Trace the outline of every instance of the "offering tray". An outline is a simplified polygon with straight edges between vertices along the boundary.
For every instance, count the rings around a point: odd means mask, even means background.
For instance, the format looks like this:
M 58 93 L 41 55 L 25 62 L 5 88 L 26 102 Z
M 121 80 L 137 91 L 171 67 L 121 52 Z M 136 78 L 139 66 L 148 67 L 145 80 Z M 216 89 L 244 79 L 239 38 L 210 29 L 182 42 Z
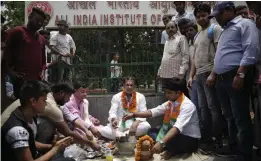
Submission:
M 96 153 L 94 152 L 88 152 L 86 156 L 88 160 L 89 159 L 92 159 L 96 157 Z

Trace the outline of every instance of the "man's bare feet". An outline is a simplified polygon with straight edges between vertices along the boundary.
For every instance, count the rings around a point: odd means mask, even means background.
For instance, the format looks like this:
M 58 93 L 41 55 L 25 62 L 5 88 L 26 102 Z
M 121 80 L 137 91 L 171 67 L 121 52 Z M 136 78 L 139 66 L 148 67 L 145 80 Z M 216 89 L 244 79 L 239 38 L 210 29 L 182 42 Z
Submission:
M 160 154 L 161 158 L 165 160 L 168 160 L 175 154 L 172 152 L 165 151 Z

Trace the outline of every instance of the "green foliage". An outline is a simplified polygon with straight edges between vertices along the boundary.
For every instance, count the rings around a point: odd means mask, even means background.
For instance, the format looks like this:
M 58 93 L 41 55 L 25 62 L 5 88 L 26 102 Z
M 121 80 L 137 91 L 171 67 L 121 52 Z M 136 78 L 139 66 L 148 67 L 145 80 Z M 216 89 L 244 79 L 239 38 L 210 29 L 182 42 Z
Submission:
M 119 63 L 129 63 L 129 65 L 123 67 L 123 76 L 131 75 L 137 77 L 139 85 L 148 84 L 152 84 L 152 80 L 154 80 L 156 76 L 158 67 L 159 66 L 163 49 L 163 45 L 159 45 L 162 30 L 150 28 L 110 28 L 106 29 L 82 29 L 74 30 L 73 28 L 71 34 L 76 44 L 77 48 L 76 54 L 77 56 L 74 60 L 74 65 L 85 64 L 91 65 L 96 64 L 96 66 L 91 66 L 77 67 L 73 69 L 73 77 L 74 81 L 77 81 L 87 85 L 92 89 L 98 89 L 96 88 L 104 89 L 108 88 L 108 78 L 110 78 L 110 73 L 108 73 L 108 64 L 106 64 L 106 54 L 110 54 L 113 52 L 119 52 L 120 56 Z M 5 1 L 4 3 L 6 10 L 0 12 L 6 17 L 10 23 L 10 27 L 12 27 L 24 24 L 25 6 L 24 1 Z M 132 65 L 132 63 L 142 63 L 139 65 Z M 152 64 L 149 65 L 144 65 L 143 62 Z M 109 62 L 112 60 L 112 55 L 110 55 Z
M 5 17 L 6 17 L 8 22 L 10 22 L 10 27 L 18 26 L 19 25 L 23 25 L 24 23 L 25 7 L 25 1 L 4 1 L 4 5 L 7 10 L 1 11 L 1 14 Z
M 112 59 L 111 52 L 119 52 L 120 57 L 119 59 L 119 63 L 128 63 L 128 66 L 122 66 L 123 76 L 133 76 L 137 78 L 139 85 L 149 84 L 147 85 L 153 84 L 152 80 L 155 80 L 163 49 L 163 45 L 156 43 L 160 43 L 161 34 L 162 30 L 158 29 L 148 28 L 110 28 L 108 29 L 90 29 L 74 30 L 73 28 L 71 34 L 76 44 L 77 48 L 76 55 L 78 56 L 74 60 L 74 64 L 78 65 L 81 64 L 88 64 L 92 65 L 95 64 L 98 66 L 92 66 L 78 67 L 73 70 L 73 76 L 74 80 L 82 83 L 87 85 L 91 89 L 106 89 L 108 78 L 110 78 L 110 72 L 108 76 L 108 64 L 106 64 L 106 55 L 109 54 L 109 63 Z M 139 65 L 133 65 L 133 63 L 139 63 Z M 149 65 L 141 64 L 143 63 L 150 63 Z

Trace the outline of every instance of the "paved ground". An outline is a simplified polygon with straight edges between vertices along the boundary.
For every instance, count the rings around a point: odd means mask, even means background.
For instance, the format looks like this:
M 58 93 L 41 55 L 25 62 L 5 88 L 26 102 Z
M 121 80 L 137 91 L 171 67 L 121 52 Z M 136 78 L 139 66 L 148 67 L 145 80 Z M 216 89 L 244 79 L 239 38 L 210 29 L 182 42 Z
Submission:
M 171 158 L 169 161 L 234 161 L 234 158 L 232 157 L 221 157 L 213 155 L 203 155 L 203 154 L 199 152 L 200 153 L 194 153 L 191 155 L 184 154 L 186 155 L 184 155 Z M 112 161 L 135 161 L 134 156 L 114 156 L 114 160 Z M 159 161 L 161 160 L 159 155 L 155 155 L 154 153 L 154 158 L 150 161 Z M 257 159 L 255 155 L 255 150 L 253 150 L 253 155 L 254 157 L 252 161 L 261 161 L 261 158 Z M 226 152 L 228 149 L 229 148 L 225 147 L 220 151 Z M 106 159 L 95 159 L 92 161 L 103 161 Z

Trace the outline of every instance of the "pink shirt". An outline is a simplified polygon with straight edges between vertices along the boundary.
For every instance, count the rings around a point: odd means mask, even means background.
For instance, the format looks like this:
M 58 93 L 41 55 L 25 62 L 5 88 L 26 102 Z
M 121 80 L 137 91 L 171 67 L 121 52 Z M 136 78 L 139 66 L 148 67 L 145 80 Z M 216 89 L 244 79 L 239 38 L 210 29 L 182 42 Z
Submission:
M 88 128 L 92 126 L 93 126 L 93 124 L 92 122 L 95 118 L 90 115 L 89 114 L 88 109 L 89 103 L 87 99 L 85 99 L 81 101 L 74 96 L 76 95 L 72 95 L 69 102 L 67 102 L 64 106 L 74 115 L 75 115 L 79 116 L 81 120 L 85 123 L 86 127 Z

